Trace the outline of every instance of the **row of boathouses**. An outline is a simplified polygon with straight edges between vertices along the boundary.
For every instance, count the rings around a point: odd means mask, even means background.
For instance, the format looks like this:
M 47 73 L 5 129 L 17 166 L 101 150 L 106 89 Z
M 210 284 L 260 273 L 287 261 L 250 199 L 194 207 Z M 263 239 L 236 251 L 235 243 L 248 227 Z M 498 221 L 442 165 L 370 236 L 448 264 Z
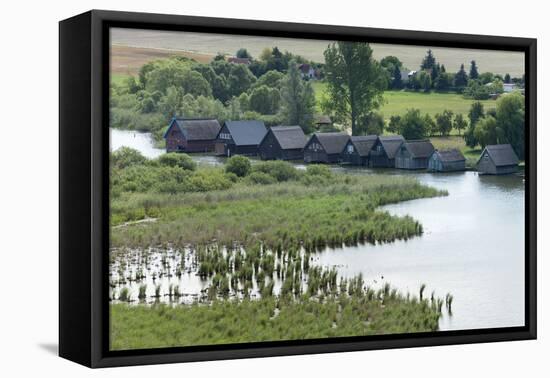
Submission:
M 229 157 L 235 155 L 260 156 L 263 160 L 302 160 L 307 163 L 339 163 L 376 168 L 393 168 L 413 170 L 426 169 L 439 172 L 460 171 L 466 169 L 466 159 L 458 149 L 437 151 L 429 140 L 406 140 L 401 136 L 351 136 L 343 132 L 314 133 L 308 139 L 300 126 L 275 126 L 267 128 L 263 122 L 255 120 L 227 121 L 220 125 L 216 119 L 173 118 L 165 134 L 167 152 L 213 152 L 217 155 Z M 486 146 L 477 163 L 477 168 L 480 173 L 491 174 L 505 174 L 517 172 L 519 160 L 509 144 Z

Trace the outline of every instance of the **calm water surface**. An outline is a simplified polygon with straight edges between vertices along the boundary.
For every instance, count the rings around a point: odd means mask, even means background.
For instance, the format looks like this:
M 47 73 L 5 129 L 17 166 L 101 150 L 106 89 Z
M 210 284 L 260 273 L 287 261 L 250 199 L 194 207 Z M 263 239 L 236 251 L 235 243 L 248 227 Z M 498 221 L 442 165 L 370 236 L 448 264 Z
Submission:
M 452 316 L 445 313 L 440 322 L 440 329 L 448 330 L 520 326 L 524 325 L 524 202 L 524 182 L 521 176 L 504 176 L 498 177 L 480 176 L 475 172 L 465 172 L 445 174 L 413 173 L 396 170 L 373 170 L 336 167 L 334 170 L 366 175 L 385 174 L 415 176 L 421 183 L 449 191 L 448 197 L 415 200 L 387 206 L 381 209 L 396 215 L 409 215 L 423 223 L 424 235 L 405 241 L 399 241 L 388 244 L 329 249 L 316 255 L 315 263 L 327 267 L 335 266 L 341 275 L 349 277 L 362 273 L 367 283 L 374 286 L 381 286 L 387 282 L 401 291 L 417 295 L 421 284 L 426 283 L 425 297 L 435 291 L 435 295 L 443 298 L 448 292 L 454 296 Z M 124 145 L 138 149 L 146 156 L 154 158 L 164 151 L 153 147 L 149 135 L 125 131 L 111 130 L 112 150 Z M 219 164 L 224 160 L 210 156 L 196 156 L 197 161 L 209 164 Z

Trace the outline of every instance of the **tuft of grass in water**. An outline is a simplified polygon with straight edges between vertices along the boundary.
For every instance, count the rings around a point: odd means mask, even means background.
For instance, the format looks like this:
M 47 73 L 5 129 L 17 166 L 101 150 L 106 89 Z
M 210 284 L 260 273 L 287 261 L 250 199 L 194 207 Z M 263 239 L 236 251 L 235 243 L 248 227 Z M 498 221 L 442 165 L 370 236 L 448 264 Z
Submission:
M 120 291 L 118 299 L 123 302 L 129 302 L 131 298 L 130 297 L 130 293 L 128 288 L 127 287 L 123 287 Z
M 451 315 L 452 313 L 452 308 L 453 296 L 449 293 L 447 293 L 445 299 L 445 303 L 449 314 Z
M 423 299 L 423 294 L 426 288 L 426 284 L 422 283 L 424 284 L 421 284 L 419 292 L 419 298 L 421 302 Z
M 143 284 L 139 286 L 139 291 L 138 298 L 141 302 L 142 301 L 146 299 L 146 293 L 147 285 L 145 284 Z

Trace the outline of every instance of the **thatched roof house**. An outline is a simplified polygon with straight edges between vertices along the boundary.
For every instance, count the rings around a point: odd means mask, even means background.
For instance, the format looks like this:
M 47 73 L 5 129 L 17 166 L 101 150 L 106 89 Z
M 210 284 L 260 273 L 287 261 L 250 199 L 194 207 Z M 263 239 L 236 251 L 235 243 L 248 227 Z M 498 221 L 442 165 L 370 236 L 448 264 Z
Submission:
M 368 163 L 369 167 L 389 167 L 393 168 L 395 165 L 395 156 L 398 150 L 401 145 L 405 140 L 402 136 L 397 135 L 393 136 L 379 136 L 371 150 L 369 156 Z
M 477 169 L 480 174 L 492 174 L 496 175 L 513 173 L 517 171 L 519 160 L 516 154 L 510 144 L 501 144 L 499 145 L 489 145 L 484 148 L 477 162 Z
M 218 121 L 213 118 L 179 118 L 173 117 L 164 135 L 166 142 L 166 148 L 167 152 L 209 152 L 214 150 L 214 143 L 221 127 Z
M 426 169 L 428 166 L 428 161 L 435 149 L 429 140 L 410 140 L 412 141 L 407 141 L 401 144 L 395 156 L 395 167 L 399 169 Z
M 263 121 L 251 120 L 244 120 L 240 121 L 225 121 L 217 137 L 215 152 L 220 155 L 230 156 L 238 154 L 243 155 L 256 155 L 258 152 L 258 148 L 260 143 L 266 135 L 267 130 Z
M 284 160 L 302 160 L 304 156 L 303 153 L 304 146 L 306 145 L 307 139 L 301 127 L 299 126 L 274 126 L 269 129 L 259 146 L 259 153 L 262 159 L 273 160 L 273 159 Z
M 366 136 L 351 136 L 344 148 L 342 152 L 342 161 L 354 165 L 368 165 L 368 160 L 370 152 L 378 139 L 378 135 L 368 135 Z
M 428 170 L 437 172 L 441 172 L 460 171 L 465 170 L 465 164 L 466 160 L 462 153 L 457 149 L 450 149 L 448 150 L 435 150 L 431 156 L 428 162 Z
M 341 132 L 332 132 L 328 133 L 315 133 L 312 135 L 304 148 L 304 161 L 308 163 L 336 163 L 340 161 L 342 151 L 350 137 L 347 133 Z

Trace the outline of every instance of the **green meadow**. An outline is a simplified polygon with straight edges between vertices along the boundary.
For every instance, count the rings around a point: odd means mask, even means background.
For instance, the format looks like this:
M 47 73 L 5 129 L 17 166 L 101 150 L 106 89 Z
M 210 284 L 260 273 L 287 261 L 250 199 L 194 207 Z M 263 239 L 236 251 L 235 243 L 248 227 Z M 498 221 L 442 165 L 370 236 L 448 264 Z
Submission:
M 423 114 L 427 113 L 434 117 L 436 113 L 441 113 L 445 110 L 450 110 L 455 114 L 462 114 L 466 117 L 472 103 L 478 100 L 466 99 L 461 94 L 453 93 L 442 93 L 432 92 L 428 93 L 404 91 L 385 91 L 384 96 L 385 102 L 379 110 L 387 120 L 392 116 L 398 115 L 401 116 L 405 114 L 408 109 L 419 109 Z M 320 81 L 317 81 L 312 83 L 316 98 L 318 109 L 320 112 L 320 103 L 324 94 L 326 84 Z M 478 101 L 483 104 L 486 111 L 496 107 L 496 101 L 492 100 Z

